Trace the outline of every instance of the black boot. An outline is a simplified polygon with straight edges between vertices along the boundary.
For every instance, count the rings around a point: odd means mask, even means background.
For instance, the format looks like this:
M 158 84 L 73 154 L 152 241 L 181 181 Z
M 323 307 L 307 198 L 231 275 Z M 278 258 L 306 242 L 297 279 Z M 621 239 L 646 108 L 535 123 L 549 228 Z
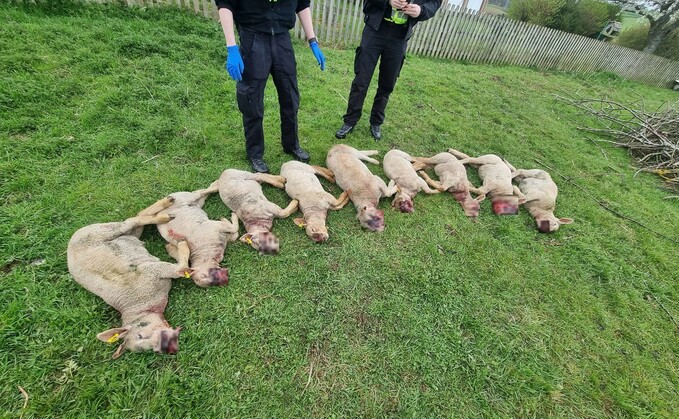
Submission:
M 284 150 L 285 153 L 294 156 L 296 160 L 306 163 L 310 160 L 310 155 L 305 150 L 298 146 L 297 147 L 291 150 Z
M 376 141 L 379 141 L 382 137 L 381 130 L 381 126 L 379 125 L 372 125 L 371 124 L 370 129 L 371 134 Z
M 267 165 L 263 159 L 259 158 L 249 158 L 250 163 L 252 168 L 254 172 L 265 173 L 269 173 L 269 169 Z
M 353 125 L 349 125 L 345 123 L 336 131 L 335 136 L 338 139 L 342 139 L 346 138 L 347 135 L 353 131 L 354 127 Z

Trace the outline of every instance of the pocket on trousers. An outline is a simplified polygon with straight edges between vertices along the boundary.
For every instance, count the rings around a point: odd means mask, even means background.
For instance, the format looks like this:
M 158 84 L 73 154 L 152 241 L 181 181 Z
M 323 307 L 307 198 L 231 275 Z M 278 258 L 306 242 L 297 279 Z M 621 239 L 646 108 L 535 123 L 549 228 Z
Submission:
M 237 100 L 238 108 L 245 117 L 263 117 L 264 112 L 263 95 L 263 89 L 264 87 L 261 81 L 256 81 L 244 82 L 237 82 L 236 87 Z
M 236 91 L 237 101 L 238 107 L 241 113 L 245 114 L 251 112 L 252 108 L 252 96 L 251 91 L 245 83 L 239 82 L 236 86 Z
M 240 49 L 241 55 L 245 55 L 249 53 L 252 49 L 254 41 L 254 33 L 247 31 L 243 31 L 239 33 L 240 43 Z
M 267 56 L 268 52 L 260 37 L 256 34 L 248 32 L 244 32 L 241 36 L 241 53 L 244 64 L 243 80 L 259 80 L 266 79 L 269 74 L 269 67 L 270 61 Z

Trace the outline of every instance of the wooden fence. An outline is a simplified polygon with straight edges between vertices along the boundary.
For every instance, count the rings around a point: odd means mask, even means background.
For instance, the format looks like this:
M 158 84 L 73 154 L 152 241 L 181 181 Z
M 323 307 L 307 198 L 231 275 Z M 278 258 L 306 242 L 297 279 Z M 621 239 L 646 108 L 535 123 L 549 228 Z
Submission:
M 412 54 L 478 63 L 532 67 L 577 72 L 609 71 L 624 77 L 651 85 L 670 87 L 679 76 L 679 62 L 585 37 L 488 14 L 479 14 L 450 5 L 444 5 L 433 19 L 417 24 L 407 51 Z M 352 47 L 358 45 L 363 25 L 362 0 L 312 0 L 312 16 L 317 36 L 323 45 L 335 47 Z M 171 5 L 189 9 L 208 18 L 219 19 L 214 0 L 88 0 L 100 3 L 124 3 L 130 6 L 150 7 Z M 298 22 L 294 29 L 294 36 L 301 38 L 305 37 Z

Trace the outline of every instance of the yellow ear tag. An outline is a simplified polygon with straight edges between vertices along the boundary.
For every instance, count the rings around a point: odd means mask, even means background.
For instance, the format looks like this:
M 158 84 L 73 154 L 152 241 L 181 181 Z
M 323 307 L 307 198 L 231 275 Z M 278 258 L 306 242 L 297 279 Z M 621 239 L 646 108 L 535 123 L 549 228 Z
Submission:
M 107 341 L 109 343 L 113 343 L 119 340 L 119 335 L 120 334 L 116 333 L 110 337 Z
M 245 240 L 247 244 L 251 245 L 252 243 L 252 239 L 250 237 L 246 237 Z
M 184 274 L 184 278 L 189 279 L 191 278 L 191 275 L 189 271 L 186 271 Z

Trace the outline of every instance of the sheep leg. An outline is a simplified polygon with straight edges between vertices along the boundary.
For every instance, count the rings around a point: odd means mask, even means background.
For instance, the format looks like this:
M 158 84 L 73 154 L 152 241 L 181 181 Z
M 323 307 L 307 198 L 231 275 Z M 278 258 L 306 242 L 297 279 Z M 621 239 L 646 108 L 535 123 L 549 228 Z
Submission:
M 167 252 L 173 259 L 178 260 L 179 256 L 178 249 L 174 244 L 170 243 L 166 243 L 165 247 Z
M 269 184 L 275 187 L 283 189 L 285 186 L 286 179 L 282 176 L 262 173 L 258 173 L 254 175 L 255 180 L 260 183 L 264 182 Z
M 519 177 L 520 179 L 527 178 L 535 178 L 539 179 L 546 180 L 550 179 L 548 173 L 540 169 L 519 169 L 512 171 L 512 179 Z
M 368 162 L 373 164 L 380 165 L 379 161 L 368 156 L 376 155 L 380 152 L 376 150 L 356 150 L 356 152 L 352 152 L 352 156 L 353 155 L 360 160 Z
M 129 218 L 121 222 L 115 222 L 105 223 L 89 229 L 85 238 L 89 242 L 95 241 L 100 242 L 110 241 L 122 236 L 131 234 L 139 237 L 145 225 L 164 223 L 171 219 L 168 215 L 157 215 L 152 216 L 137 216 Z
M 451 148 L 451 149 L 448 150 L 449 153 L 460 159 L 468 159 L 471 157 L 457 150 Z
M 338 210 L 342 208 L 350 201 L 348 193 L 345 190 L 335 201 L 330 203 L 330 208 L 333 210 Z
M 426 184 L 438 190 L 439 191 L 443 191 L 442 183 L 435 181 L 429 177 L 427 173 L 423 171 L 418 171 L 418 173 L 422 179 L 426 182 Z
M 218 192 L 218 189 L 211 187 L 207 189 L 202 189 L 192 192 L 192 201 L 187 203 L 195 205 L 202 208 L 208 196 L 213 193 Z
M 415 171 L 418 171 L 426 169 L 430 167 L 432 165 L 427 162 L 431 159 L 426 158 L 414 157 L 412 162 L 412 166 Z
M 505 159 L 503 159 L 503 161 L 508 168 L 513 172 L 517 171 L 516 170 L 516 168 L 512 165 Z
M 481 201 L 486 198 L 485 197 L 486 195 L 489 191 L 489 189 L 484 186 L 479 187 L 481 188 L 476 188 L 470 183 L 468 183 L 470 192 L 477 194 L 477 198 L 480 202 Z M 479 199 L 479 197 L 484 197 L 482 198 Z
M 179 263 L 175 264 L 164 262 L 154 262 L 141 265 L 140 267 L 152 273 L 156 277 L 163 279 L 167 279 L 178 278 L 190 273 L 189 262 L 190 251 L 186 241 L 179 241 L 176 247 L 176 259 Z
M 379 154 L 379 151 L 377 150 L 359 150 L 359 154 L 360 153 L 366 156 L 370 156 Z
M 174 197 L 168 196 L 159 200 L 150 206 L 138 212 L 137 216 L 150 216 L 154 215 L 171 206 L 174 202 Z
M 471 165 L 475 167 L 481 166 L 487 163 L 485 159 L 479 158 L 467 157 L 469 158 L 464 158 L 458 161 L 462 164 L 465 165 Z
M 294 199 L 290 203 L 285 209 L 283 209 L 272 203 L 274 215 L 278 218 L 286 218 L 298 210 L 298 200 Z
M 330 182 L 335 184 L 335 178 L 333 172 L 329 169 L 314 165 L 310 165 L 314 170 L 315 174 L 324 178 Z
M 386 184 L 383 179 L 375 175 L 376 176 L 374 176 L 378 183 L 379 189 L 382 194 L 383 197 L 390 197 L 398 191 L 398 186 L 396 185 L 394 179 L 390 180 L 389 185 Z
M 421 190 L 428 194 L 436 194 L 442 192 L 440 188 L 431 189 L 425 180 L 421 178 L 418 178 L 418 182 L 420 186 Z
M 526 197 L 516 185 L 513 185 L 513 193 L 520 199 L 526 199 Z
M 222 217 L 219 222 L 220 224 L 220 231 L 227 233 L 237 233 L 239 229 L 239 220 L 236 213 L 232 213 L 230 221 Z

